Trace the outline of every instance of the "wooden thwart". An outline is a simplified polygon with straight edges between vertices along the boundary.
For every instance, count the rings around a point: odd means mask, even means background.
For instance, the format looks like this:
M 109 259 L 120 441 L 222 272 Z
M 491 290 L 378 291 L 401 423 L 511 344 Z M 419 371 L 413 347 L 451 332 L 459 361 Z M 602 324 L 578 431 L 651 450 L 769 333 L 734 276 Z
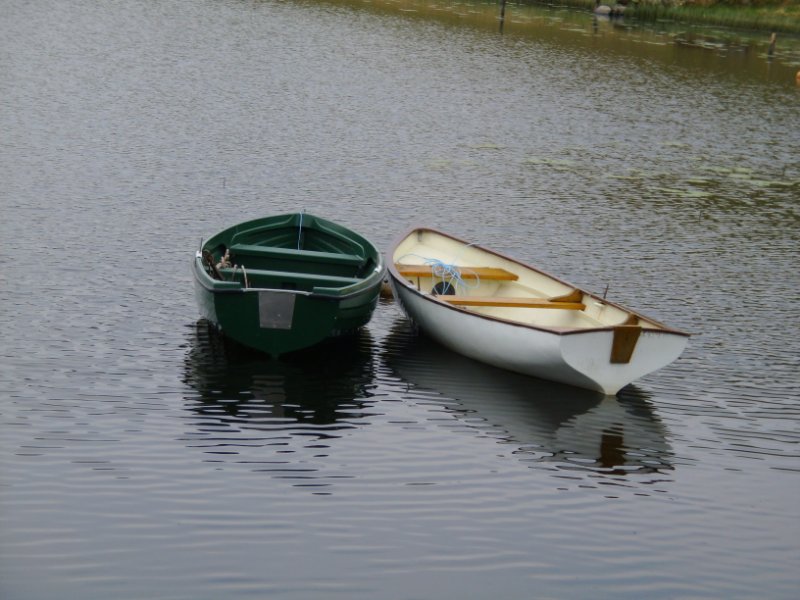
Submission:
M 504 269 L 495 267 L 479 267 L 457 266 L 461 279 L 501 280 L 514 281 L 518 279 L 517 275 Z M 435 276 L 433 268 L 429 265 L 408 265 L 396 264 L 396 268 L 401 275 L 408 277 L 431 277 Z
M 566 301 L 557 299 L 513 297 L 488 297 L 472 296 L 442 295 L 437 297 L 438 299 L 453 305 L 464 306 L 503 307 L 526 308 L 544 308 L 578 310 L 582 310 L 586 307 L 583 303 L 575 301 Z

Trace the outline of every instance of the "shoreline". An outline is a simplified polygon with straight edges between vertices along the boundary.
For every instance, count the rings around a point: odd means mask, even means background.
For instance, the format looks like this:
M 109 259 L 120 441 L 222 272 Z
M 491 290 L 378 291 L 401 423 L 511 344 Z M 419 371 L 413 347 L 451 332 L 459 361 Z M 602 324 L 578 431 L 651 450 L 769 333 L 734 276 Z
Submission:
M 722 3 L 716 0 L 708 0 L 704 2 L 690 3 L 679 0 L 667 0 L 667 4 L 660 0 L 629 0 L 624 17 L 643 22 L 654 21 L 670 21 L 708 26 L 718 26 L 741 30 L 800 35 L 800 1 L 792 0 L 777 2 L 762 3 L 758 6 Z M 594 10 L 596 0 L 559 0 L 559 5 Z M 553 6 L 552 3 L 542 0 L 522 0 L 522 4 Z M 600 0 L 601 4 L 616 6 L 616 0 Z

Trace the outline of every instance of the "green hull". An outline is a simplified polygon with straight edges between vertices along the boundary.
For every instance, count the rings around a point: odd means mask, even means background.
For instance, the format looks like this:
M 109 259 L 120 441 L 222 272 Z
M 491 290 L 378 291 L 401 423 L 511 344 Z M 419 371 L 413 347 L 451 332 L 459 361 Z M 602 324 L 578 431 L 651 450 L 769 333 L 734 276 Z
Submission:
M 350 333 L 369 322 L 377 303 L 384 274 L 384 265 L 380 252 L 365 238 L 332 222 L 307 214 L 290 214 L 249 221 L 222 231 L 207 241 L 196 255 L 193 264 L 195 293 L 201 315 L 220 328 L 225 335 L 248 347 L 276 356 L 310 347 L 328 338 Z

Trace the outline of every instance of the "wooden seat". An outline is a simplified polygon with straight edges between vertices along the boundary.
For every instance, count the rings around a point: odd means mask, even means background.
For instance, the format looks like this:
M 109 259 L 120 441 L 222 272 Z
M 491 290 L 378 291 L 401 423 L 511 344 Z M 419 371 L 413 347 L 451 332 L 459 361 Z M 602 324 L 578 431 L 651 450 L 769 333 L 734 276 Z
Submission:
M 458 266 L 457 269 L 461 279 L 471 279 L 516 281 L 519 277 L 515 274 L 502 268 L 492 267 L 482 267 Z M 395 264 L 396 268 L 401 275 L 409 277 L 441 277 L 434 272 L 435 268 L 429 265 L 411 265 Z
M 546 298 L 516 297 L 497 297 L 450 295 L 441 295 L 436 298 L 453 305 L 462 306 L 495 307 L 530 308 L 537 308 L 583 310 L 586 306 L 581 301 L 583 293 L 576 289 L 569 293 L 561 296 Z
M 270 258 L 280 261 L 306 261 L 357 266 L 363 265 L 364 259 L 357 255 L 338 253 L 295 249 L 237 243 L 229 247 L 234 256 L 250 256 Z
M 530 308 L 549 308 L 558 309 L 581 310 L 585 308 L 585 304 L 578 302 L 560 302 L 542 298 L 497 297 L 460 296 L 452 295 L 448 296 L 444 295 L 436 298 L 453 305 L 462 306 L 495 307 Z

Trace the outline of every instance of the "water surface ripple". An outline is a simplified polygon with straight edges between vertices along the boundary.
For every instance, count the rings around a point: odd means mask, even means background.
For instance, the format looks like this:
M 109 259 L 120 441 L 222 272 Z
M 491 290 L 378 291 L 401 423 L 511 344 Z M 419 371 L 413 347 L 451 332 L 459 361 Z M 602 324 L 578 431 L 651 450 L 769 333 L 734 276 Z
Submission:
M 694 33 L 651 31 L 593 21 L 590 15 L 551 9 L 514 10 L 503 35 L 483 24 L 486 5 L 318 2 L 9 0 L 0 23 L 0 233 L 6 242 L 0 288 L 0 596 L 8 599 L 79 598 L 529 598 L 534 597 L 795 598 L 800 585 L 800 451 L 796 256 L 800 235 L 800 104 L 794 80 L 797 42 L 784 37 L 773 61 L 743 41 L 720 46 Z M 303 208 L 364 232 L 383 248 L 412 223 L 426 223 L 506 252 L 694 334 L 682 359 L 609 398 L 484 367 L 443 350 L 416 332 L 393 302 L 383 300 L 372 323 L 355 338 L 282 361 L 268 361 L 225 341 L 196 316 L 188 264 L 201 239 L 239 220 Z

